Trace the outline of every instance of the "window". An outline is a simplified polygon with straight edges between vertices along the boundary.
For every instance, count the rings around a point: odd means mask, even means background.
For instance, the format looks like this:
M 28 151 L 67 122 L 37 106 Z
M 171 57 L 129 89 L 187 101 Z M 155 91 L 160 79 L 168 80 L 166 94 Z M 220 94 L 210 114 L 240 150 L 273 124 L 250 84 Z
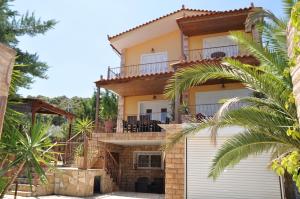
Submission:
M 146 115 L 148 115 L 151 121 L 152 117 L 152 109 L 146 109 Z
M 136 152 L 136 168 L 143 169 L 161 169 L 162 167 L 162 159 L 161 152 Z
M 159 120 L 163 123 L 166 123 L 167 119 L 167 113 L 168 115 L 167 110 L 167 108 L 162 108 L 161 111 L 161 120 Z

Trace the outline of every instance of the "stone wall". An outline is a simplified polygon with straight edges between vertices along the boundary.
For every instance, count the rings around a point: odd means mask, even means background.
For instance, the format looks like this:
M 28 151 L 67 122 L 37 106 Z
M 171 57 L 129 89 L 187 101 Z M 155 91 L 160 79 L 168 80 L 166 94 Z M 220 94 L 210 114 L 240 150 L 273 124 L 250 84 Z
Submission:
M 16 53 L 14 50 L 0 43 L 0 138 L 1 136 L 4 117 L 4 116 L 6 109 L 7 102 L 10 84 L 13 66 Z
M 158 145 L 154 145 L 156 146 L 128 146 L 123 149 L 120 154 L 120 163 L 122 172 L 121 179 L 120 190 L 125 191 L 135 191 L 135 183 L 139 177 L 148 177 L 150 180 L 150 182 L 154 180 L 154 178 L 164 178 L 164 170 L 158 169 L 135 169 L 134 166 L 134 152 L 137 151 L 160 151 L 160 146 Z
M 54 173 L 50 173 L 46 176 L 48 176 L 48 183 L 45 185 L 39 185 L 37 186 L 35 195 L 37 196 L 46 195 L 50 195 L 54 194 L 61 195 L 82 197 L 89 196 L 93 196 L 94 178 L 96 176 L 101 176 L 101 185 L 100 189 L 102 193 L 109 193 L 113 191 L 117 191 L 117 187 L 110 177 L 103 169 L 93 169 L 83 170 L 75 168 L 58 168 Z
M 168 150 L 165 152 L 166 156 L 165 161 L 165 198 L 168 199 L 183 199 L 185 194 L 185 188 L 184 184 L 185 178 L 185 145 L 184 141 L 182 141 L 174 146 L 172 149 Z M 171 124 L 169 125 L 165 125 L 162 127 L 166 130 L 167 138 L 167 139 L 175 133 L 176 133 L 180 132 L 181 128 L 181 124 Z

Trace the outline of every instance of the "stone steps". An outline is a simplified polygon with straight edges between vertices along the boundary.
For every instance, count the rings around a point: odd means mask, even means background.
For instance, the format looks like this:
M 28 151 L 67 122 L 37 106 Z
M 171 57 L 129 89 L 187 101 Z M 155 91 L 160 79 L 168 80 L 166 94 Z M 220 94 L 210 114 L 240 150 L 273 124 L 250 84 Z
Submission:
M 29 191 L 19 191 L 18 189 L 17 194 L 17 196 L 28 197 L 30 197 L 34 195 L 33 192 Z M 14 195 L 15 193 L 15 191 L 13 190 L 9 190 L 11 191 L 7 192 L 7 195 Z
M 36 189 L 36 186 L 34 185 L 29 186 L 31 185 L 29 184 L 18 184 L 18 191 L 22 191 L 29 192 L 33 191 L 33 193 Z M 11 190 L 13 190 L 14 192 L 16 184 L 13 184 L 10 189 Z

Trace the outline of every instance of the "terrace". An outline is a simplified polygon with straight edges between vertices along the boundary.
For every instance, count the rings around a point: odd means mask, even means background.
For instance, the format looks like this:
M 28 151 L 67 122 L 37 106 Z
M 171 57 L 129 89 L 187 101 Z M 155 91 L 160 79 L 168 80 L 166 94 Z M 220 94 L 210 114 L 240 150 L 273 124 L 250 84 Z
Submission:
M 108 67 L 107 72 L 107 80 L 120 79 L 134 77 L 142 76 L 146 76 L 158 74 L 163 74 L 167 73 L 174 72 L 174 68 L 172 66 L 180 60 L 173 60 L 169 61 L 155 62 L 142 64 L 130 65 L 118 67 Z M 219 46 L 207 48 L 195 49 L 187 50 L 184 52 L 186 61 L 198 61 L 210 59 L 216 59 L 226 57 L 234 57 L 245 54 L 239 51 L 238 45 L 225 45 L 223 46 Z

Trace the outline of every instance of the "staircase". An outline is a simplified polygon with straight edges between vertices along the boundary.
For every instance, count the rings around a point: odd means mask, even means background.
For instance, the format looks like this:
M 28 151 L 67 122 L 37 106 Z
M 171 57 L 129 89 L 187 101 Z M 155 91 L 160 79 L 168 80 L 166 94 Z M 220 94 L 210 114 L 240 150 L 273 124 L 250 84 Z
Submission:
M 7 193 L 7 195 L 15 195 L 16 187 L 17 185 L 17 196 L 27 197 L 34 196 L 35 196 L 36 189 L 37 187 L 37 183 L 32 182 L 32 185 L 30 185 L 29 180 L 26 176 L 22 176 L 17 178 L 14 184 L 12 184 Z M 34 181 L 34 175 L 32 181 Z
M 112 191 L 118 190 L 118 186 L 120 182 L 121 173 L 121 169 L 118 163 L 113 156 L 107 149 L 105 144 L 97 139 L 97 137 L 85 138 L 82 136 L 74 136 L 73 138 L 69 139 L 66 143 L 64 158 L 65 156 L 64 166 L 69 166 L 77 168 L 86 169 L 84 168 L 91 169 L 104 169 L 107 175 L 112 181 L 113 187 L 114 187 Z M 82 156 L 75 158 L 75 154 L 76 148 L 80 145 L 82 145 L 83 150 L 87 149 L 86 157 L 84 157 L 84 151 Z M 87 162 L 85 166 L 84 162 Z

